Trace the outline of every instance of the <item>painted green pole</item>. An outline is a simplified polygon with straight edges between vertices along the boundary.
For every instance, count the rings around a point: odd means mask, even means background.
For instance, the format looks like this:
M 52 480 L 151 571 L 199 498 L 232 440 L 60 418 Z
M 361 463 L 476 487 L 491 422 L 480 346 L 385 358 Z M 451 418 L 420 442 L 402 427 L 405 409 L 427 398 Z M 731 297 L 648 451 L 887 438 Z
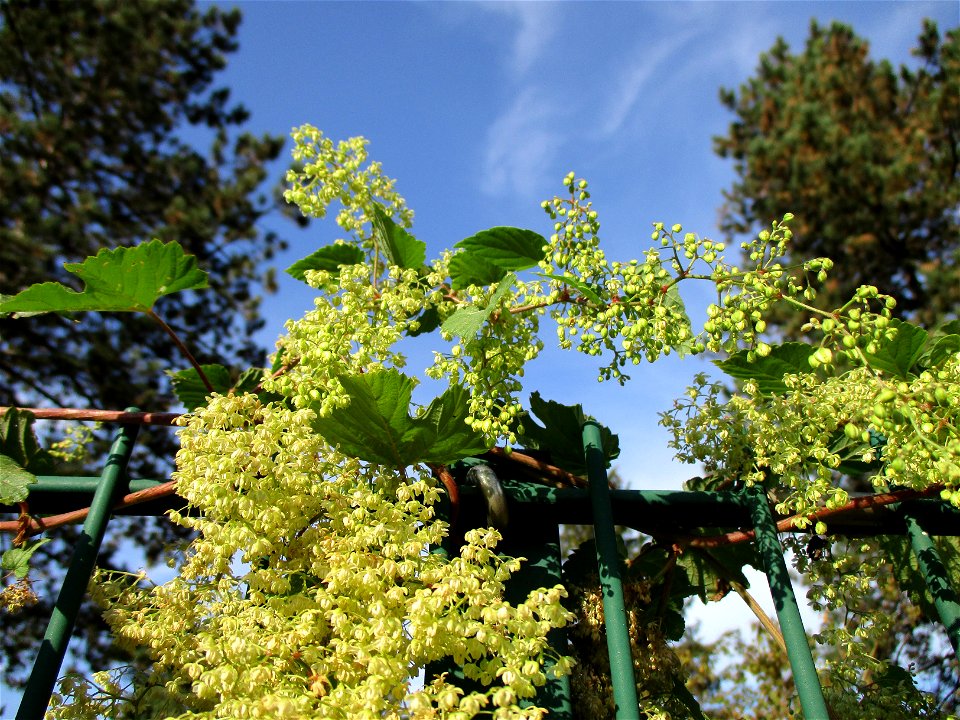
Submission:
M 776 526 L 765 495 L 761 488 L 754 486 L 747 491 L 746 496 L 755 530 L 759 553 L 762 559 L 772 595 L 805 720 L 829 720 L 828 712 L 787 568 L 783 556 L 783 550 L 777 537 Z
M 24 692 L 15 720 L 42 720 L 55 685 L 89 580 L 92 574 L 103 538 L 117 488 L 125 472 L 139 429 L 138 425 L 127 425 L 120 429 L 111 447 L 109 456 L 90 506 L 90 510 L 74 549 L 74 553 Z M 128 408 L 127 412 L 136 412 L 137 408 Z
M 955 592 L 948 579 L 946 570 L 939 553 L 931 537 L 909 512 L 904 512 L 904 519 L 913 550 L 917 558 L 920 570 L 933 598 L 934 603 L 955 653 L 960 653 L 960 603 Z
M 600 430 L 596 423 L 589 421 L 583 425 L 582 435 L 590 489 L 606 634 L 617 720 L 631 720 L 638 717 L 639 709 L 621 576 L 621 560 L 619 556 Z

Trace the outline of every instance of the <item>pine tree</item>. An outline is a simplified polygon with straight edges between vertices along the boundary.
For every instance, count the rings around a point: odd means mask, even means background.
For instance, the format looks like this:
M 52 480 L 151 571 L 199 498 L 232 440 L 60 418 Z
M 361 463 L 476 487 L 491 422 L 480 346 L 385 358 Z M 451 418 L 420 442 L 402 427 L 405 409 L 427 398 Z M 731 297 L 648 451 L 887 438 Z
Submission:
M 873 285 L 897 298 L 899 313 L 927 325 L 956 316 L 960 298 L 960 66 L 960 30 L 952 29 L 942 39 L 934 22 L 926 21 L 913 54 L 923 62 L 917 71 L 870 59 L 868 43 L 839 22 L 825 28 L 813 21 L 804 51 L 794 54 L 781 38 L 761 58 L 756 74 L 736 90 L 722 89 L 720 101 L 736 115 L 726 135 L 715 138 L 715 152 L 734 161 L 737 179 L 726 193 L 721 225 L 728 238 L 756 231 L 787 212 L 795 213 L 793 251 L 795 258 L 830 257 L 840 269 L 819 294 L 817 304 L 826 310 L 840 306 L 861 283 Z M 783 327 L 788 336 L 798 328 Z

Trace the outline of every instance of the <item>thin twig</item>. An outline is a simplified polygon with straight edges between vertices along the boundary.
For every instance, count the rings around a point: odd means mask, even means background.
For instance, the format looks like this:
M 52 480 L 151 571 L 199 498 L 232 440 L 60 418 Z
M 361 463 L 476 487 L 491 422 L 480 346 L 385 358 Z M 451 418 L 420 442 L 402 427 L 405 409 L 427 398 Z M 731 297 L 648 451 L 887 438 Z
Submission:
M 777 532 L 788 532 L 801 527 L 809 522 L 817 521 L 853 510 L 880 507 L 907 500 L 921 498 L 940 493 L 943 489 L 943 485 L 934 485 L 922 490 L 908 489 L 853 498 L 843 505 L 835 508 L 823 508 L 808 514 L 790 516 L 777 522 L 776 526 Z M 756 535 L 754 530 L 736 531 L 717 536 L 697 537 L 677 540 L 691 547 L 709 548 L 752 541 Z
M 168 413 L 136 412 L 73 408 L 28 408 L 24 407 L 16 408 L 0 406 L 0 417 L 13 408 L 30 413 L 37 419 L 64 420 L 78 420 L 164 426 L 170 426 L 174 424 L 176 419 L 183 415 L 179 413 Z
M 500 460 L 511 461 L 535 470 L 559 482 L 563 485 L 572 485 L 576 487 L 587 487 L 587 482 L 582 478 L 557 467 L 515 450 L 508 452 L 504 448 L 493 447 L 485 454 Z
M 196 371 L 208 392 L 213 393 L 215 389 L 205 374 L 201 366 L 194 356 L 173 329 L 158 315 L 151 308 L 145 313 L 157 323 L 170 337 L 174 343 Z
M 32 517 L 26 522 L 20 520 L 0 522 L 0 532 L 24 532 L 24 536 L 28 537 L 62 525 L 77 523 L 85 519 L 91 509 L 87 507 L 69 512 L 37 519 Z M 118 503 L 113 506 L 114 511 L 164 497 L 175 495 L 176 487 L 176 481 L 169 481 L 156 486 L 125 495 Z

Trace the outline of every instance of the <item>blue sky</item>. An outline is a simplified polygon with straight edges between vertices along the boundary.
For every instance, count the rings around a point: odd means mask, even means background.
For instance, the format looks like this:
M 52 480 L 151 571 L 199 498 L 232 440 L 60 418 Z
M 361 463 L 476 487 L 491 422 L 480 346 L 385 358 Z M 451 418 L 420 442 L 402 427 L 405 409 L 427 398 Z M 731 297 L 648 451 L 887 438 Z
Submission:
M 959 24 L 956 2 L 263 2 L 239 2 L 244 18 L 239 34 L 240 46 L 219 81 L 252 111 L 250 130 L 283 134 L 301 123 L 314 124 L 335 140 L 361 134 L 369 139 L 371 157 L 380 161 L 416 213 L 413 233 L 427 243 L 430 256 L 479 230 L 496 225 L 514 225 L 548 233 L 551 227 L 538 204 L 560 190 L 560 180 L 570 169 L 589 180 L 608 257 L 621 260 L 641 256 L 653 221 L 677 222 L 702 235 L 715 236 L 722 190 L 734 180 L 732 164 L 712 154 L 712 136 L 723 133 L 733 118 L 717 100 L 720 87 L 736 87 L 753 73 L 760 55 L 782 35 L 796 51 L 803 47 L 811 20 L 845 22 L 870 41 L 873 57 L 908 63 L 923 17 L 936 18 L 942 31 Z M 575 354 L 549 350 L 529 369 L 528 387 L 562 403 L 579 403 L 621 436 L 620 470 L 633 488 L 675 488 L 696 469 L 674 464 L 665 433 L 657 425 L 657 412 L 668 408 L 695 372 L 713 367 L 700 357 L 637 367 L 627 387 L 596 383 L 596 363 Z M 283 275 L 280 292 L 265 302 L 269 323 L 262 340 L 271 345 L 286 318 L 299 315 L 311 305 L 310 289 Z M 342 234 L 332 221 L 318 222 L 302 233 L 278 219 L 270 222 L 293 241 L 291 251 L 277 263 L 282 268 Z M 696 317 L 706 295 L 684 291 L 690 313 Z M 429 354 L 413 349 L 409 372 L 418 371 L 429 362 Z

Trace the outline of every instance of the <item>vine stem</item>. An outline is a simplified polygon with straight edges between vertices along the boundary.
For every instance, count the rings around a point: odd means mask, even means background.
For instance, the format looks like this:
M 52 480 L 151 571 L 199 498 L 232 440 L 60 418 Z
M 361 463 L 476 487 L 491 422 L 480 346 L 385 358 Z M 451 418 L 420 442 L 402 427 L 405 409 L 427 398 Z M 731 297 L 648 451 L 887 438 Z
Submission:
M 0 522 L 0 532 L 22 532 L 24 537 L 32 536 L 53 528 L 68 524 L 72 524 L 84 520 L 90 511 L 89 507 L 39 519 L 31 517 L 25 520 L 21 519 Z M 125 495 L 117 504 L 113 506 L 113 510 L 117 510 L 175 494 L 176 490 L 176 481 L 169 481 L 160 485 Z
M 921 490 L 907 489 L 853 498 L 843 505 L 835 508 L 822 508 L 811 513 L 790 516 L 777 522 L 776 526 L 777 532 L 788 532 L 798 528 L 803 524 L 816 521 L 852 510 L 884 506 L 910 499 L 921 498 L 940 493 L 943 489 L 943 485 L 934 485 Z M 715 536 L 689 538 L 684 541 L 687 546 L 702 548 L 710 548 L 752 541 L 756 535 L 754 530 L 737 531 Z
M 487 451 L 486 455 L 500 460 L 511 461 L 537 471 L 563 485 L 572 485 L 576 487 L 587 487 L 587 482 L 582 478 L 557 467 L 515 450 L 508 452 L 504 448 L 494 447 Z
M 13 408 L 30 413 L 37 419 L 66 420 L 84 420 L 104 422 L 114 422 L 149 425 L 170 426 L 174 424 L 175 420 L 183 415 L 182 413 L 133 412 L 77 408 L 16 408 L 0 406 L 0 417 Z
M 151 308 L 146 311 L 146 314 L 164 330 L 169 336 L 177 347 L 190 363 L 197 373 L 200 379 L 208 392 L 213 393 L 215 389 L 205 374 L 200 364 L 174 330 Z

